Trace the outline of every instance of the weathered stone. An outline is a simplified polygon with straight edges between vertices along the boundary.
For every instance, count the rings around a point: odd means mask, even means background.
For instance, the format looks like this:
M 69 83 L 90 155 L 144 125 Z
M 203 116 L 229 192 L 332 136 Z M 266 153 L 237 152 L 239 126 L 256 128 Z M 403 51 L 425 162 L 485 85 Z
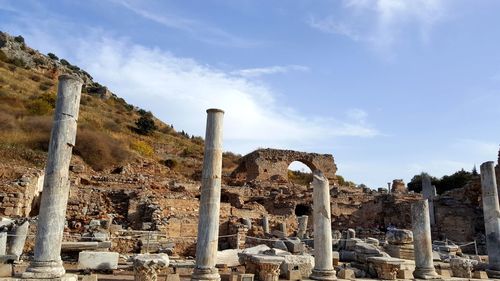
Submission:
M 158 271 L 164 268 L 168 267 L 169 263 L 168 255 L 164 254 L 141 254 L 133 257 L 134 275 L 134 281 L 158 281 Z
M 387 254 L 388 254 L 392 257 L 396 258 L 413 260 L 415 259 L 414 252 L 414 248 L 413 244 L 405 244 L 401 245 L 385 244 L 384 248 Z
M 296 219 L 298 220 L 298 224 L 297 237 L 301 239 L 302 239 L 305 237 L 307 229 L 308 221 L 308 216 L 306 215 L 302 215 L 304 216 L 300 216 Z
M 338 273 L 338 278 L 342 279 L 353 280 L 356 278 L 355 275 L 354 270 L 347 268 L 342 268 Z
M 472 278 L 472 272 L 474 267 L 478 262 L 474 260 L 461 258 L 452 258 L 450 261 L 450 267 L 452 271 L 453 277 L 470 278 Z
M 202 179 L 199 213 L 198 234 L 196 249 L 196 265 L 191 280 L 212 280 L 216 281 L 220 279 L 217 268 L 215 268 L 216 259 L 218 244 L 219 222 L 221 189 L 222 167 L 222 138 L 223 118 L 224 112 L 219 109 L 209 109 L 207 118 Z
M 57 278 L 63 276 L 65 272 L 60 255 L 62 238 L 64 229 L 67 204 L 69 193 L 69 168 L 72 152 L 76 139 L 76 132 L 81 92 L 83 82 L 80 78 L 62 74 L 59 78 L 58 91 L 55 113 L 51 135 L 40 206 L 35 243 L 34 258 L 22 277 L 29 278 Z
M 371 257 L 367 259 L 369 269 L 375 273 L 376 277 L 381 279 L 388 280 L 396 280 L 399 271 L 409 269 L 405 265 L 405 260 L 395 258 L 387 257 Z
M 6 255 L 7 251 L 7 232 L 0 232 L 0 255 Z
M 11 277 L 13 274 L 13 268 L 12 264 L 0 264 L 0 277 Z
M 115 252 L 97 252 L 83 251 L 79 253 L 78 264 L 78 269 L 85 270 L 83 269 L 106 270 L 112 270 L 117 269 L 118 265 L 119 253 Z
M 240 259 L 238 254 L 242 251 L 241 250 L 233 249 L 226 249 L 228 250 L 218 251 L 217 254 L 217 259 L 216 264 L 225 264 L 229 267 L 233 267 L 236 266 L 241 265 Z
M 336 273 L 333 267 L 332 246 L 331 219 L 330 191 L 328 179 L 324 176 L 322 172 L 318 170 L 314 170 L 312 183 L 313 189 L 313 206 L 314 228 L 314 242 L 315 266 L 311 275 L 310 278 L 316 280 L 336 280 Z
M 301 272 L 298 270 L 288 270 L 285 275 L 286 279 L 287 280 L 291 281 L 302 280 Z
M 412 219 L 412 227 L 414 236 L 415 262 L 416 267 L 413 274 L 415 278 L 426 279 L 435 279 L 439 277 L 435 270 L 433 261 L 432 246 L 429 212 L 428 200 L 421 200 L 413 203 L 411 207 Z
M 378 239 L 370 237 L 366 239 L 366 243 L 369 244 L 376 246 L 379 246 L 380 243 Z
M 422 179 L 422 192 L 423 198 L 428 200 L 429 204 L 429 211 L 430 221 L 431 225 L 435 225 L 434 201 L 434 199 L 436 196 L 436 190 L 435 186 L 432 185 L 429 175 L 422 173 L 421 177 Z
M 262 222 L 263 232 L 266 234 L 270 233 L 269 224 L 269 220 L 268 216 L 264 216 L 262 219 Z
M 98 281 L 97 275 L 96 274 L 92 274 L 90 275 L 85 275 L 83 276 L 81 281 Z
M 489 262 L 487 273 L 490 278 L 500 278 L 500 207 L 498 190 L 494 168 L 494 164 L 492 161 L 483 163 L 480 167 L 481 175 L 482 197 L 486 240 Z
M 285 239 L 284 242 L 289 252 L 294 253 L 292 254 L 302 253 L 305 249 L 305 244 L 299 240 L 295 239 Z
M 301 161 L 313 171 L 318 170 L 322 171 L 331 183 L 335 183 L 336 179 L 335 175 L 337 168 L 334 162 L 333 156 L 329 154 L 324 154 L 308 153 L 289 150 L 267 149 L 260 149 L 246 155 L 240 159 L 240 163 L 236 170 L 230 175 L 233 179 L 239 182 L 249 182 L 255 180 L 269 180 L 272 176 L 287 179 L 288 177 L 288 166 L 294 161 Z
M 291 270 L 299 270 L 301 275 L 303 279 L 308 279 L 312 272 L 314 265 L 314 257 L 309 255 L 284 255 L 284 260 L 280 267 L 282 272 L 287 272 Z
M 279 238 L 284 238 L 286 237 L 285 233 L 279 230 L 272 230 L 271 233 L 271 235 Z
M 276 240 L 273 244 L 273 248 L 279 249 L 281 250 L 288 251 L 288 249 L 284 241 L 282 240 Z
M 259 275 L 259 280 L 264 281 L 278 281 L 280 272 L 280 265 L 284 262 L 284 257 L 275 256 L 257 255 L 251 255 L 246 259 L 247 269 L 251 272 Z
M 168 273 L 166 277 L 166 280 L 164 281 L 180 281 L 180 275 L 177 273 Z
M 12 255 L 16 256 L 16 260 L 19 260 L 23 252 L 23 251 L 28 233 L 29 227 L 29 221 L 26 221 L 21 224 L 17 226 L 10 232 L 9 233 L 10 235 L 7 240 L 7 255 Z
M 487 280 L 488 278 L 487 272 L 483 271 L 474 271 L 473 274 L 473 278 L 476 279 L 483 279 Z
M 413 235 L 412 231 L 404 229 L 391 229 L 387 231 L 386 235 L 386 239 L 389 244 L 400 245 L 405 244 L 409 244 L 413 243 Z

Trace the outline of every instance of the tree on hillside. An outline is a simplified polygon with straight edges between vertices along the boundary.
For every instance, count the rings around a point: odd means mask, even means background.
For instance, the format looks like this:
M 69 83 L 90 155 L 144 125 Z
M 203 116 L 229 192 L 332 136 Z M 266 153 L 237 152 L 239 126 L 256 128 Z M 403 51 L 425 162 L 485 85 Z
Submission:
M 446 175 L 439 179 L 435 177 L 430 176 L 432 184 L 436 186 L 436 190 L 439 195 L 449 190 L 463 187 L 466 184 L 475 177 L 473 173 L 463 170 L 458 171 L 451 175 Z M 408 190 L 420 193 L 422 190 L 422 174 L 414 176 L 408 184 Z
M 430 175 L 426 173 L 420 173 L 422 174 L 415 175 L 408 184 L 408 189 L 409 191 L 413 191 L 419 193 L 421 193 L 422 189 L 422 175 L 426 175 L 430 177 L 431 179 L 431 184 L 436 186 L 439 181 L 439 179 Z
M 151 113 L 147 114 L 145 114 L 140 116 L 138 120 L 136 122 L 136 127 L 137 125 L 136 131 L 140 134 L 144 135 L 148 135 L 155 131 L 157 127 L 153 119 L 153 117 Z

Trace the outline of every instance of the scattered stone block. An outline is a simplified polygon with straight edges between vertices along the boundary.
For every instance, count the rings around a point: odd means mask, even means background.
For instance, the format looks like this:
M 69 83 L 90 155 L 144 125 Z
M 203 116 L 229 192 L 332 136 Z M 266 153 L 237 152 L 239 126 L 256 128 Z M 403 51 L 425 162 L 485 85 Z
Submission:
M 241 251 L 242 250 L 232 249 L 227 249 L 229 250 L 218 251 L 217 254 L 216 264 L 224 264 L 228 266 L 228 267 L 232 267 L 236 266 L 241 265 L 240 259 L 238 255 Z
M 78 269 L 80 270 L 84 269 L 99 270 L 112 270 L 117 269 L 118 265 L 119 254 L 116 252 L 97 252 L 83 251 L 79 253 L 78 264 Z
M 97 275 L 96 274 L 92 274 L 90 275 L 84 275 L 81 280 L 82 281 L 98 281 Z
M 245 273 L 243 274 L 239 274 L 238 277 L 238 281 L 254 281 L 254 274 L 251 274 Z
M 301 240 L 292 239 L 288 239 L 284 241 L 284 242 L 289 252 L 294 253 L 302 253 L 305 249 L 305 244 L 300 241 Z
M 450 261 L 450 267 L 452 271 L 453 277 L 470 278 L 472 278 L 472 269 L 473 271 L 474 266 L 478 264 L 479 263 L 475 260 L 460 258 L 452 258 Z
M 273 248 L 279 249 L 281 250 L 288 251 L 288 249 L 285 243 L 281 240 L 276 240 L 273 244 Z
M 354 270 L 347 268 L 343 268 L 338 272 L 337 277 L 340 279 L 345 279 L 352 280 L 356 278 L 355 275 Z
M 314 264 L 314 257 L 309 255 L 285 255 L 284 260 L 280 267 L 281 272 L 285 273 L 292 270 L 298 270 L 300 273 L 303 279 L 307 279 L 311 275 Z
M 193 272 L 194 268 L 190 267 L 177 267 L 175 270 L 177 274 L 179 274 L 181 276 L 191 276 Z
M 13 268 L 12 264 L 0 264 L 0 277 L 11 277 L 13 274 Z
M 474 272 L 473 273 L 473 278 L 476 279 L 487 279 L 485 280 L 489 279 L 487 273 L 484 271 L 476 271 Z
M 413 234 L 411 230 L 401 229 L 390 229 L 386 234 L 386 239 L 389 244 L 398 245 L 406 244 L 410 244 L 413 243 Z
M 436 271 L 442 278 L 451 278 L 451 273 L 449 269 L 445 269 L 437 268 Z
M 219 273 L 221 280 L 222 281 L 237 281 L 238 279 L 238 274 L 230 273 Z
M 276 230 L 272 230 L 271 233 L 271 235 L 279 238 L 285 238 L 286 236 L 284 232 L 282 231 Z
M 166 281 L 180 281 L 180 277 L 178 273 L 170 273 L 166 275 Z M 229 280 L 232 281 L 234 280 Z M 222 278 L 222 275 L 221 276 Z
M 286 273 L 286 280 L 293 281 L 302 280 L 302 276 L 300 271 L 298 270 L 288 270 Z
M 333 253 L 332 251 L 333 262 L 333 266 L 338 266 L 339 264 L 340 259 L 340 255 L 339 252 L 335 251 Z
M 400 279 L 413 279 L 413 275 L 412 271 L 408 270 L 399 270 L 397 274 L 397 278 Z

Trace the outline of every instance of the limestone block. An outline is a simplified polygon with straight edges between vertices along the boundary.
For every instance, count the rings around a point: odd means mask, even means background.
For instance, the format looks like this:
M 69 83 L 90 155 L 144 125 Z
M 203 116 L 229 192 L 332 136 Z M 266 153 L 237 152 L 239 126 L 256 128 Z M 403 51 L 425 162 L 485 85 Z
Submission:
M 293 281 L 302 280 L 302 276 L 300 271 L 298 270 L 288 270 L 286 273 L 286 280 Z
M 272 230 L 271 233 L 271 235 L 279 238 L 285 238 L 286 236 L 284 232 L 279 230 Z
M 238 274 L 238 280 L 236 281 L 254 281 L 254 274 L 242 273 L 244 274 Z
M 168 273 L 166 277 L 166 281 L 180 281 L 180 277 L 178 273 Z M 234 280 L 229 279 L 232 281 Z
M 473 278 L 476 279 L 486 279 L 487 281 L 488 277 L 488 276 L 486 272 L 484 271 L 477 271 L 473 272 Z
M 356 255 L 354 251 L 345 251 L 343 250 L 339 252 L 340 256 L 340 261 L 347 262 L 351 262 L 356 260 Z
M 378 239 L 369 237 L 369 238 L 366 239 L 366 243 L 369 244 L 376 246 L 379 246 L 380 243 Z
M 445 269 L 437 268 L 436 271 L 442 278 L 451 278 L 451 273 L 449 269 Z
M 452 271 L 453 277 L 472 278 L 472 271 L 474 267 L 474 265 L 476 265 L 479 263 L 475 260 L 459 258 L 452 258 L 450 261 L 450 267 Z
M 110 270 L 117 269 L 118 265 L 119 254 L 116 252 L 97 252 L 83 251 L 79 253 L 78 264 L 78 270 L 87 269 Z
M 217 253 L 217 257 L 216 264 L 225 264 L 229 267 L 233 267 L 236 266 L 241 265 L 240 259 L 238 254 L 242 251 L 241 250 L 235 249 L 226 249 L 228 250 L 218 251 Z
M 288 249 L 284 241 L 280 240 L 276 240 L 273 244 L 273 248 L 279 249 L 281 250 L 288 251 Z
M 262 244 L 253 247 L 244 249 L 242 252 L 242 254 L 250 254 L 248 255 L 256 254 L 260 254 L 266 251 L 272 249 L 266 245 Z
M 397 274 L 397 278 L 400 279 L 413 279 L 413 272 L 409 270 L 399 270 Z
M 298 270 L 303 278 L 307 279 L 311 274 L 314 267 L 314 257 L 309 255 L 284 255 L 284 262 L 280 265 L 281 272 L 285 273 L 292 270 Z
M 347 268 L 343 268 L 338 272 L 337 276 L 338 278 L 343 279 L 354 280 L 356 278 L 355 275 L 354 270 Z
M 289 252 L 294 253 L 302 253 L 305 249 L 305 244 L 300 241 L 301 240 L 293 239 L 286 239 L 284 242 Z
M 333 266 L 335 266 L 339 265 L 340 257 L 340 256 L 339 252 L 335 251 L 333 253 L 332 251 L 333 262 Z
M 90 275 L 84 275 L 81 280 L 82 281 L 98 281 L 97 275 L 96 274 L 92 274 Z
M 219 271 L 219 273 L 221 280 L 222 281 L 237 281 L 238 279 L 238 274 L 230 273 L 220 273 Z M 173 279 L 172 281 L 174 281 Z
M 12 264 L 0 264 L 0 277 L 11 277 L 13 273 L 13 268 Z
M 409 244 L 413 243 L 413 234 L 411 230 L 401 229 L 390 229 L 386 234 L 386 239 L 389 244 L 401 245 L 402 244 Z

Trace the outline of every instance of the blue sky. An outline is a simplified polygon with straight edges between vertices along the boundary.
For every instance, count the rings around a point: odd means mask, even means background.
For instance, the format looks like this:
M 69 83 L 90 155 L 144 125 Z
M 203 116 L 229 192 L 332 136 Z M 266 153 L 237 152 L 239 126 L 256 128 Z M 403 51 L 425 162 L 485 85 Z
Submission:
M 172 1 L 93 0 L 85 1 L 22 1 L 0 0 L 0 30 L 24 36 L 28 44 L 44 53 L 52 52 L 87 70 L 96 80 L 131 103 L 151 111 L 162 120 L 195 135 L 204 135 L 205 108 L 218 107 L 225 110 L 225 150 L 245 154 L 261 146 L 333 154 L 341 175 L 350 180 L 375 188 L 401 177 L 407 182 L 416 174 L 424 171 L 439 177 L 462 168 L 469 170 L 476 164 L 496 159 L 500 141 L 500 22 L 498 15 L 500 2 L 492 0 L 340 0 L 252 1 L 248 0 Z

